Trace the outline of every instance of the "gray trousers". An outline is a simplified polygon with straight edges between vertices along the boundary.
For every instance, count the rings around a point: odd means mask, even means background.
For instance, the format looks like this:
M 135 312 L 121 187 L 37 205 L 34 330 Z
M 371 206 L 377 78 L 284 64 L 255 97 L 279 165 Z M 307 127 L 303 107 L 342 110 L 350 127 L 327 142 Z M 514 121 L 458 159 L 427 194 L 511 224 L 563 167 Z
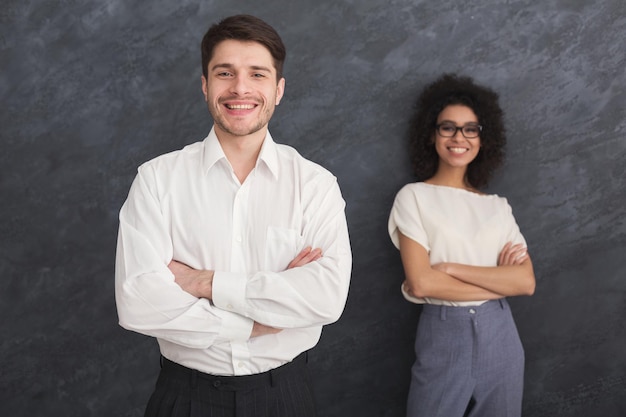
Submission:
M 505 299 L 491 301 L 476 307 L 456 307 L 424 305 L 418 325 L 415 346 L 416 360 L 413 366 L 407 408 L 407 417 L 521 417 L 524 368 L 524 351 L 508 304 Z

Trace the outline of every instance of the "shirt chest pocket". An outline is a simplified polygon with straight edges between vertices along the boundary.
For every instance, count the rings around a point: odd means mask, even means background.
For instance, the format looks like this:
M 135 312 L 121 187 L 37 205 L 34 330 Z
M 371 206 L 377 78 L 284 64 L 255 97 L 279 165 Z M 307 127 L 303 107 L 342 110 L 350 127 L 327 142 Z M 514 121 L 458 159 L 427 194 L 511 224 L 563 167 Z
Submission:
M 265 248 L 265 269 L 270 271 L 277 272 L 284 271 L 297 254 L 300 237 L 297 230 L 270 226 L 267 230 L 267 234 Z

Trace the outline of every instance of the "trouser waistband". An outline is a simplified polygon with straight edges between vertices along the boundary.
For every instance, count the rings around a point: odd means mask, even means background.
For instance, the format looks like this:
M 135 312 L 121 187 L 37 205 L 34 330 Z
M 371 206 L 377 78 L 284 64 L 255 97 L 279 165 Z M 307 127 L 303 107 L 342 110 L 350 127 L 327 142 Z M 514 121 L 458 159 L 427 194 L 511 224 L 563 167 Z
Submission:
M 308 360 L 308 352 L 303 352 L 291 361 L 277 368 L 261 373 L 249 375 L 237 376 L 222 376 L 209 374 L 185 367 L 162 356 L 161 359 L 161 375 L 167 378 L 172 378 L 183 381 L 188 381 L 193 388 L 199 384 L 209 384 L 216 388 L 235 391 L 244 389 L 248 389 L 260 386 L 274 386 L 283 379 L 293 375 L 300 375 L 305 368 Z
M 439 305 L 425 304 L 422 310 L 422 314 L 431 315 L 439 315 L 442 320 L 451 319 L 461 319 L 474 317 L 498 311 L 506 310 L 509 308 L 507 300 L 504 298 L 491 300 L 476 306 L 455 306 Z

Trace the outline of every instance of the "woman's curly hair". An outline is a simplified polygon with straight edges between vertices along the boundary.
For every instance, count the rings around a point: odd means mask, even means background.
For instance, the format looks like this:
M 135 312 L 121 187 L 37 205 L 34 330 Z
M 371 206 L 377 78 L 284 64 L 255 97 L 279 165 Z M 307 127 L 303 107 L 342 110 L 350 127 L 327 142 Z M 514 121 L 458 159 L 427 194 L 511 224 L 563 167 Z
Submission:
M 478 118 L 478 123 L 483 127 L 480 135 L 481 147 L 477 157 L 469 164 L 466 175 L 466 180 L 471 187 L 481 188 L 487 185 L 494 172 L 504 162 L 504 149 L 506 142 L 506 134 L 503 119 L 503 112 L 498 103 L 498 94 L 488 88 L 478 85 L 469 77 L 458 76 L 454 74 L 445 74 L 438 79 L 425 87 L 420 96 L 417 103 L 417 111 L 413 118 L 410 130 L 410 155 L 414 172 L 419 182 L 433 177 L 438 169 L 439 159 L 434 143 L 434 138 L 438 116 L 446 106 L 460 104 L 471 108 Z

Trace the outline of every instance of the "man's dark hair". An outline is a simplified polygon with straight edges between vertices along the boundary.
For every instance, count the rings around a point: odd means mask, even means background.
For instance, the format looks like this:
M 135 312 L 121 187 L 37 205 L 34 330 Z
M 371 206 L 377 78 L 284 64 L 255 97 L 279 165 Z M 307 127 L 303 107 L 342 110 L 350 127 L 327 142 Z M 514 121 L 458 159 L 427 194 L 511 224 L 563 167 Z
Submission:
M 506 142 L 506 136 L 503 118 L 503 112 L 498 103 L 498 94 L 488 88 L 478 85 L 469 77 L 458 76 L 454 74 L 445 74 L 438 79 L 425 87 L 418 99 L 417 110 L 412 122 L 410 132 L 410 153 L 413 169 L 418 181 L 424 181 L 434 176 L 438 169 L 439 157 L 435 148 L 434 141 L 437 119 L 442 110 L 449 105 L 463 105 L 471 108 L 478 118 L 478 122 L 482 127 L 480 138 L 481 147 L 475 159 L 469 164 L 466 175 L 466 180 L 471 187 L 481 188 L 487 185 L 494 172 L 504 162 L 504 149 Z
M 277 74 L 277 81 L 282 77 L 283 66 L 286 55 L 286 49 L 278 33 L 268 24 L 262 20 L 256 17 L 248 15 L 235 15 L 224 19 L 218 23 L 212 25 L 204 36 L 201 45 L 203 76 L 208 77 L 208 64 L 212 57 L 214 49 L 217 44 L 225 40 L 251 41 L 260 43 L 267 48 L 273 58 Z

